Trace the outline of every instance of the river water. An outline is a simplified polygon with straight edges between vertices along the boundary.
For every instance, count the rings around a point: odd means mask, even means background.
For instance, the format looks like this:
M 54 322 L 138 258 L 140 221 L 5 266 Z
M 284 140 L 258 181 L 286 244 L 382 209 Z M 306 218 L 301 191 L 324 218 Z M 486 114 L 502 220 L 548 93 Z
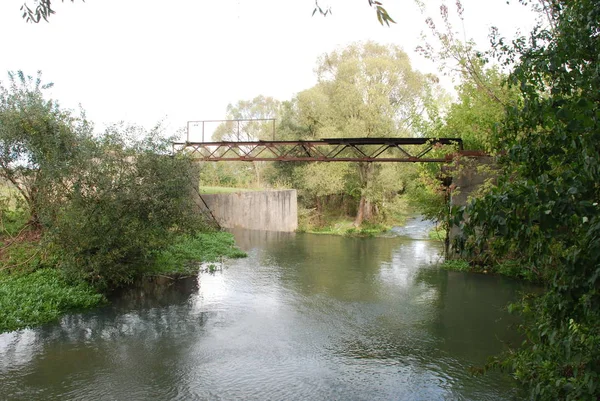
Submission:
M 498 277 L 444 271 L 438 268 L 442 250 L 440 242 L 426 240 L 425 222 L 412 221 L 416 228 L 389 238 L 347 238 L 335 236 L 242 231 L 235 233 L 239 246 L 248 252 L 249 258 L 225 262 L 222 270 L 160 285 L 148 284 L 119 295 L 110 306 L 86 313 L 70 315 L 51 325 L 0 335 L 0 400 L 426 400 L 519 400 L 510 378 L 496 373 L 473 377 L 469 368 L 482 366 L 488 358 L 519 342 L 514 318 L 505 312 L 505 306 L 525 290 L 519 283 Z

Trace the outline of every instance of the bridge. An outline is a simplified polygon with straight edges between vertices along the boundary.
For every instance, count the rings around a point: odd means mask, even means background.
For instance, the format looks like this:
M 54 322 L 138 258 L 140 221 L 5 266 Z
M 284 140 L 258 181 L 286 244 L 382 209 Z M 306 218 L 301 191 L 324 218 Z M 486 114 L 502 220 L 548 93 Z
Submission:
M 330 138 L 315 140 L 275 140 L 275 119 L 241 119 L 239 120 L 209 120 L 188 122 L 186 141 L 173 142 L 173 153 L 184 153 L 199 161 L 251 161 L 313 162 L 402 162 L 449 163 L 463 156 L 474 159 L 475 163 L 491 164 L 490 158 L 482 151 L 464 151 L 462 138 L 402 138 L 396 137 Z M 465 205 L 468 195 L 488 178 L 489 174 L 479 173 L 470 165 L 470 173 L 460 173 L 456 183 L 461 189 L 458 199 L 453 199 L 451 203 L 457 205 Z M 227 137 L 238 139 L 234 141 L 204 141 L 206 123 L 225 124 Z M 272 129 L 272 140 L 252 140 L 257 136 L 244 131 L 242 125 L 246 123 L 253 124 L 258 123 L 271 125 Z M 201 127 L 202 142 L 190 141 L 190 125 Z M 223 215 L 229 216 L 233 214 L 232 210 L 242 211 L 243 215 L 240 220 L 247 219 L 247 207 L 238 205 L 228 209 Z M 442 184 L 448 188 L 452 179 L 442 178 Z M 206 209 L 212 214 L 210 207 L 198 193 Z M 289 201 L 294 204 L 285 210 L 295 209 L 295 202 Z M 454 226 L 451 234 L 456 235 Z M 248 140 L 239 140 L 245 137 Z
M 314 140 L 275 140 L 276 119 L 267 119 L 245 119 L 188 121 L 186 141 L 173 143 L 173 153 L 185 153 L 200 161 L 285 161 L 308 162 L 426 162 L 443 163 L 450 162 L 456 152 L 464 154 L 462 138 L 403 138 L 395 137 L 331 138 Z M 205 127 L 211 124 L 218 124 L 226 129 L 228 136 L 237 140 L 223 141 L 205 141 Z M 255 140 L 255 136 L 248 132 L 248 128 L 255 129 L 260 126 L 266 128 L 270 127 L 272 140 Z M 196 142 L 190 140 L 190 132 L 194 126 L 200 130 L 202 141 Z M 431 157 L 432 150 L 446 148 L 447 152 L 432 152 L 436 156 Z
M 184 152 L 196 159 L 202 161 L 291 161 L 330 162 L 426 162 L 444 163 L 452 161 L 452 151 L 443 156 L 427 157 L 432 150 L 446 147 L 449 151 L 454 150 L 463 151 L 463 143 L 461 138 L 387 138 L 335 138 L 315 140 L 269 141 L 230 141 L 208 142 L 173 142 L 173 149 L 175 153 Z

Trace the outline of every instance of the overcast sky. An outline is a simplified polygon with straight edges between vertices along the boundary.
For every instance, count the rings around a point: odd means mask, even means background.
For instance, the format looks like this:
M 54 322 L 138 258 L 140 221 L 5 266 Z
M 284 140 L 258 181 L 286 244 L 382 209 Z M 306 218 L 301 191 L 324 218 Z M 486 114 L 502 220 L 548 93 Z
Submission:
M 0 80 L 6 81 L 6 71 L 20 69 L 31 75 L 42 69 L 44 80 L 56 83 L 52 93 L 64 106 L 75 108 L 80 103 L 99 129 L 109 122 L 125 121 L 150 126 L 163 119 L 172 130 L 181 127 L 189 120 L 224 118 L 226 105 L 261 94 L 283 100 L 290 99 L 295 93 L 313 86 L 316 80 L 313 71 L 318 56 L 355 41 L 371 40 L 399 45 L 410 55 L 416 68 L 425 72 L 436 72 L 436 66 L 416 55 L 414 49 L 420 42 L 420 33 L 427 30 L 424 21 L 427 15 L 438 16 L 440 0 L 424 0 L 428 15 L 421 14 L 414 0 L 383 0 L 385 7 L 397 23 L 388 28 L 380 25 L 366 0 L 321 0 L 322 5 L 331 5 L 334 14 L 328 17 L 312 16 L 314 0 L 91 0 L 62 3 L 54 0 L 56 13 L 48 23 L 33 24 L 25 23 L 19 10 L 23 0 L 1 0 L 0 5 Z M 520 4 L 507 5 L 505 0 L 464 0 L 466 36 L 485 46 L 490 26 L 498 26 L 508 36 L 519 28 L 526 31 L 532 26 L 532 15 Z M 454 10 L 454 1 L 447 1 L 449 8 Z

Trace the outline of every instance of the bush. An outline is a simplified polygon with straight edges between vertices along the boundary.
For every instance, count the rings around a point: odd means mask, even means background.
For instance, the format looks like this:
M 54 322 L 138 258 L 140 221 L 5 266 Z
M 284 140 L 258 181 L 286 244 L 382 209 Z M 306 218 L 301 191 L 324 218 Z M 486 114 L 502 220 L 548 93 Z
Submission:
M 167 140 L 158 140 L 152 135 L 130 145 L 123 141 L 127 136 L 115 131 L 96 144 L 90 160 L 84 171 L 75 176 L 61 204 L 50 204 L 45 210 L 44 216 L 50 228 L 48 232 L 52 245 L 51 249 L 61 267 L 65 269 L 71 277 L 88 281 L 102 288 L 111 288 L 130 282 L 151 265 L 158 251 L 167 248 L 176 236 L 185 233 L 193 234 L 205 225 L 193 194 L 197 173 L 189 158 L 168 156 L 162 152 L 167 144 Z

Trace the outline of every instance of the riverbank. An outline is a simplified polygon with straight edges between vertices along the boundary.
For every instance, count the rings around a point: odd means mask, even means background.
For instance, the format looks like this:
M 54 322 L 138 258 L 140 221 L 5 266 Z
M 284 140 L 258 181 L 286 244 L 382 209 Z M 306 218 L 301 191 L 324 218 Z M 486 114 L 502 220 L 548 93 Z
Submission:
M 60 269 L 56 268 L 56 262 L 45 257 L 44 246 L 38 238 L 13 244 L 4 250 L 0 264 L 0 333 L 36 326 L 56 320 L 66 313 L 94 308 L 109 302 L 105 294 L 88 283 L 67 278 Z M 191 236 L 181 236 L 167 249 L 157 254 L 151 267 L 144 273 L 145 277 L 154 275 L 171 276 L 193 275 L 200 269 L 203 263 L 219 262 L 224 258 L 238 258 L 247 256 L 236 247 L 233 236 L 226 232 L 206 232 Z
M 529 269 L 524 269 L 518 261 L 505 261 L 492 265 L 483 265 L 472 263 L 463 259 L 453 259 L 451 260 L 446 260 L 440 265 L 444 270 L 483 274 L 498 275 L 534 283 L 540 283 L 544 280 L 540 275 Z
M 314 226 L 310 226 L 304 225 L 296 231 L 314 234 L 321 234 L 345 236 L 368 237 L 376 236 L 384 233 L 390 230 L 392 227 L 387 225 L 379 224 L 364 223 L 359 227 L 355 227 L 353 221 L 346 219 L 340 219 L 336 220 L 332 220 L 322 225 Z

